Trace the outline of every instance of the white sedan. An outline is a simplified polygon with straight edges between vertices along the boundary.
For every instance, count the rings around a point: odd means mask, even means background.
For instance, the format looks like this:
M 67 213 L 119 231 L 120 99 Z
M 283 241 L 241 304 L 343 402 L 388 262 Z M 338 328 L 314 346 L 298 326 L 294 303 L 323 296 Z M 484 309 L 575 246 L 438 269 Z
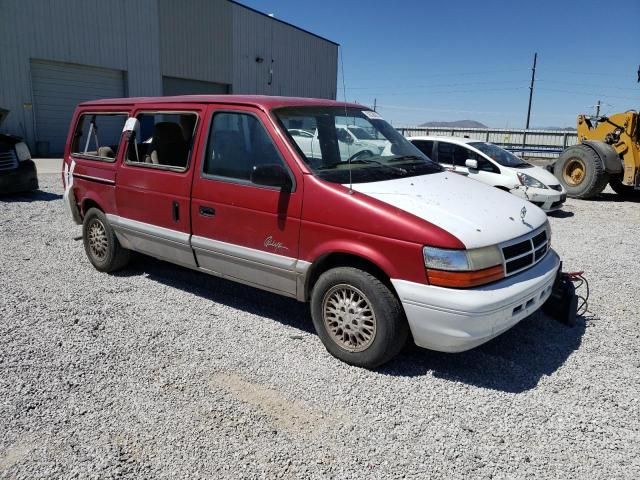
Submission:
M 474 139 L 455 137 L 418 136 L 408 138 L 416 147 L 433 160 L 439 163 L 447 169 L 509 192 L 527 200 L 548 212 L 560 209 L 566 199 L 566 192 L 554 175 L 542 168 L 530 164 L 509 152 L 494 144 Z

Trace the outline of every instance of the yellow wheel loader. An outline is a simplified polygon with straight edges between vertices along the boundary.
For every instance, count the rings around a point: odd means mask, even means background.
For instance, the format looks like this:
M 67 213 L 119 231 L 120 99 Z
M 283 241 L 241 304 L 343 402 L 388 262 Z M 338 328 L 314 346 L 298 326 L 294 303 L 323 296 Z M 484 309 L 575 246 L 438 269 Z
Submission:
M 609 184 L 615 192 L 624 196 L 640 198 L 640 114 L 634 110 L 607 116 L 593 117 L 585 115 L 578 115 L 577 126 L 578 144 L 568 148 L 563 152 L 555 163 L 547 167 L 560 181 L 570 197 L 583 199 L 595 197 Z

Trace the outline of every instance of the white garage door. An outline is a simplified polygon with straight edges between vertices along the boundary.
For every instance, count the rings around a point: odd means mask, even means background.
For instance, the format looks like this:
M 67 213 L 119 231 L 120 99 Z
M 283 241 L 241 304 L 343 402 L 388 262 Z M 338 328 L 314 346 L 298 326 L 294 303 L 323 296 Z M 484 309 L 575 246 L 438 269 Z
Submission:
M 70 121 L 74 110 L 77 104 L 84 101 L 102 98 L 125 97 L 125 85 L 123 71 L 55 62 L 31 61 L 31 69 L 36 135 L 37 141 L 49 141 L 49 149 L 52 154 L 59 154 L 63 152 Z
M 229 86 L 225 84 L 195 80 L 163 76 L 163 94 L 166 96 L 195 94 L 225 94 L 229 93 Z

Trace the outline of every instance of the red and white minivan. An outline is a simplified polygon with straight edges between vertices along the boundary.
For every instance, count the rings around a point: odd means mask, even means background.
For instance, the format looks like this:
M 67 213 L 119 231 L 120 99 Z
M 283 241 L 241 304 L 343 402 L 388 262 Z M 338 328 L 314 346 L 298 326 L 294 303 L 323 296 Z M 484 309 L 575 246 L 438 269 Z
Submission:
M 371 368 L 383 364 L 400 351 L 409 336 L 419 346 L 447 352 L 464 351 L 486 342 L 537 310 L 548 299 L 561 262 L 550 246 L 551 234 L 545 212 L 520 198 L 446 171 L 429 159 L 372 110 L 361 105 L 314 99 L 249 96 L 183 96 L 98 100 L 80 104 L 74 114 L 67 141 L 63 167 L 66 206 L 76 223 L 83 225 L 84 246 L 89 260 L 99 271 L 110 272 L 125 266 L 131 250 L 310 303 L 313 323 L 328 352 L 348 363 Z M 350 125 L 381 148 L 365 150 L 349 143 L 337 130 Z M 319 139 L 302 152 L 303 137 Z

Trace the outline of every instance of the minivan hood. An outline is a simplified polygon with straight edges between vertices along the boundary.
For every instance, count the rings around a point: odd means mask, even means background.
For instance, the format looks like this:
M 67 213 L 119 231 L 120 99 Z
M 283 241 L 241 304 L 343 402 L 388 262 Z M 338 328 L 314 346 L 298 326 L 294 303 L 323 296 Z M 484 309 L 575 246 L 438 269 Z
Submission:
M 498 244 L 526 234 L 544 225 L 547 220 L 546 214 L 538 207 L 511 194 L 450 172 L 442 172 L 433 174 L 368 183 L 359 183 L 352 186 L 354 190 L 417 216 L 441 228 L 455 236 L 469 249 Z M 521 216 L 525 208 L 524 221 Z

